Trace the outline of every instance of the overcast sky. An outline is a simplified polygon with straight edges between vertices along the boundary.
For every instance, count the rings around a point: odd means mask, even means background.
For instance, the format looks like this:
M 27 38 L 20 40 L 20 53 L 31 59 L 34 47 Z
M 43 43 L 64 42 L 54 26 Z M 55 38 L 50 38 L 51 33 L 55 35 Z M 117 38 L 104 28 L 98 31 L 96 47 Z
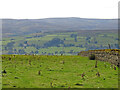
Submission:
M 120 0 L 0 0 L 0 18 L 6 18 L 23 19 L 33 19 L 46 18 L 63 17 L 73 17 L 88 18 L 92 18 L 107 19 L 111 19 L 118 18 L 118 1 L 120 1 Z

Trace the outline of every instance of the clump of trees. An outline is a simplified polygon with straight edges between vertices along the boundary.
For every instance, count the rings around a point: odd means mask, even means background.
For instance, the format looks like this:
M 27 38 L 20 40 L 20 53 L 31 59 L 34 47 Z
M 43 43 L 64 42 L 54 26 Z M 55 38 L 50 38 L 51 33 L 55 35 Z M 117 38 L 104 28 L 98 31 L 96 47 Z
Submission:
M 44 44 L 44 47 L 50 47 L 55 46 L 59 46 L 59 44 L 64 44 L 64 41 L 58 38 L 53 38 L 53 39 L 49 41 Z
M 71 37 L 74 38 L 75 42 L 77 42 L 77 34 L 71 34 Z

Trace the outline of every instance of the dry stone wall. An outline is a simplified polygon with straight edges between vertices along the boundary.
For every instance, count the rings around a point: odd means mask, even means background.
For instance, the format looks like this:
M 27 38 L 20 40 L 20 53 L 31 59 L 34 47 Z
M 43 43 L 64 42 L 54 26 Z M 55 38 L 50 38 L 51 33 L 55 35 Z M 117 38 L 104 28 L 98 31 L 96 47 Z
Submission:
M 110 63 L 118 66 L 119 68 L 120 66 L 120 58 L 119 51 L 109 50 L 110 51 L 100 50 L 101 51 L 97 50 L 91 50 L 87 51 L 82 51 L 77 55 L 89 57 L 91 54 L 94 54 L 96 59 L 97 60 L 110 62 Z

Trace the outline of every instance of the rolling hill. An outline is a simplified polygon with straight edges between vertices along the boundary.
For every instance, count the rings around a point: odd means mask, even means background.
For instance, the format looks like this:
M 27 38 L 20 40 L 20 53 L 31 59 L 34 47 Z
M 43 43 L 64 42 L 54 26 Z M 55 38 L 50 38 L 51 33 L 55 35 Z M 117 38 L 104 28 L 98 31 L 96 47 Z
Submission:
M 52 31 L 68 31 L 85 30 L 116 30 L 118 26 L 118 24 L 116 23 L 118 23 L 117 19 L 92 19 L 80 18 L 76 18 L 70 17 L 72 18 L 54 18 L 38 19 L 4 19 L 2 20 L 3 24 L 2 22 L 3 27 L 2 31 L 3 37 L 18 36 L 23 35 L 27 35 L 33 33 L 39 32 L 43 31 L 41 32 Z

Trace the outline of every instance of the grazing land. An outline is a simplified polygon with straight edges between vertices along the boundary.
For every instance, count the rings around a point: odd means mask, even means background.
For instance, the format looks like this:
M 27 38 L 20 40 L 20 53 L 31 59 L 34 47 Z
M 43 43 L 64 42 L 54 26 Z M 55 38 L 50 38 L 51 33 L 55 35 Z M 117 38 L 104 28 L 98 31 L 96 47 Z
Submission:
M 97 61 L 97 67 L 95 67 L 96 61 L 97 60 L 89 60 L 88 57 L 74 56 L 66 56 L 48 55 L 2 55 L 2 79 L 2 87 L 5 88 L 117 88 L 118 86 L 118 67 L 114 66 L 107 62 Z
M 118 43 L 119 39 L 118 36 L 117 23 L 117 19 L 112 19 L 108 20 L 106 19 L 102 19 L 68 18 L 48 18 L 46 19 L 8 19 L 3 19 L 2 38 L 0 45 L 2 49 L 2 55 L 0 56 L 2 59 L 2 65 L 0 65 L 2 68 L 2 87 L 5 88 L 68 88 L 118 88 L 118 68 L 116 63 L 118 63 L 118 54 L 114 57 L 111 53 L 111 49 L 117 50 L 119 46 Z M 99 55 L 99 51 L 93 55 L 89 56 L 88 50 L 102 50 L 102 49 L 109 52 L 110 50 L 110 55 L 106 54 L 106 52 Z M 112 64 L 108 63 L 113 61 L 117 62 Z M 81 51 L 84 52 L 84 51 L 87 53 L 80 53 Z M 90 57 L 82 57 L 84 56 L 88 56 Z M 97 55 L 97 59 L 96 56 L 94 56 Z M 104 62 L 109 61 L 110 62 Z
M 76 55 L 81 51 L 87 50 L 102 49 L 107 49 L 109 48 L 108 44 L 112 45 L 111 46 L 111 48 L 116 49 L 118 48 L 118 34 L 117 30 L 82 30 L 78 31 L 59 31 L 43 32 L 35 33 L 23 36 L 18 36 L 6 38 L 3 38 L 2 43 L 2 53 L 5 54 L 30 54 L 47 55 L 58 55 L 62 54 L 67 55 Z

